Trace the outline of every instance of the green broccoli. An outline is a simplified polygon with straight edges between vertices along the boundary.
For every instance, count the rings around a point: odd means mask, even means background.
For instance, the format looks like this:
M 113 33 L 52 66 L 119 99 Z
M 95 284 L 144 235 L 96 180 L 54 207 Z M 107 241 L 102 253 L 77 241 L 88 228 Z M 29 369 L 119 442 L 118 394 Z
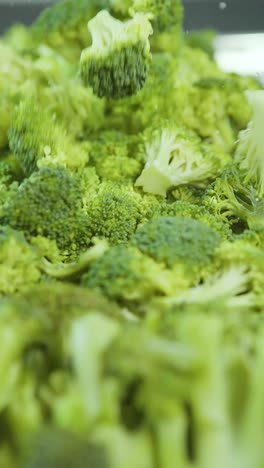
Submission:
M 151 15 L 151 21 L 155 33 L 160 33 L 171 30 L 176 24 L 182 26 L 183 10 L 182 4 L 181 0 L 133 0 L 130 12 L 135 13 L 145 13 Z
M 215 251 L 221 240 L 219 234 L 211 228 L 199 221 L 190 218 L 172 217 L 161 216 L 153 219 L 139 227 L 132 239 L 132 244 L 144 253 L 151 256 L 157 261 L 163 262 L 171 267 L 178 262 L 183 264 L 191 268 L 200 268 L 208 263 L 213 258 Z
M 254 187 L 254 186 L 244 182 L 242 177 L 236 166 L 232 164 L 227 166 L 220 177 L 216 179 L 215 183 L 210 187 L 209 187 L 205 196 L 204 203 L 210 211 L 230 224 L 234 232 L 245 229 L 245 223 L 251 230 L 263 228 L 263 215 L 264 204 L 263 200 L 259 198 L 258 193 Z
M 195 133 L 185 128 L 178 127 L 165 122 L 161 122 L 159 128 L 148 129 L 145 134 L 145 155 L 146 164 L 141 175 L 136 182 L 136 186 L 142 186 L 144 191 L 160 195 L 165 197 L 169 188 L 181 185 L 190 184 L 198 186 L 205 186 L 209 179 L 214 179 L 218 174 L 222 167 L 222 160 L 218 159 L 214 152 L 204 151 L 201 141 Z
M 88 149 L 87 144 L 75 142 L 67 133 L 66 128 L 54 120 L 51 113 L 45 111 L 44 116 L 40 111 L 41 107 L 35 102 L 31 100 L 27 100 L 21 102 L 15 111 L 9 130 L 9 145 L 12 152 L 13 152 L 25 173 L 29 175 L 41 166 L 49 165 L 54 166 L 61 165 L 70 168 L 80 168 L 84 166 L 88 159 Z
M 89 154 L 89 162 L 94 165 L 97 173 L 102 180 L 109 180 L 119 182 L 123 182 L 134 181 L 139 174 L 142 167 L 141 162 L 137 156 L 137 152 L 136 148 L 137 144 L 137 139 L 124 133 L 112 130 L 101 132 L 93 142 Z
M 52 47 L 70 60 L 75 62 L 80 54 L 82 48 L 89 40 L 89 34 L 87 30 L 87 23 L 100 9 L 103 5 L 103 1 L 99 0 L 81 0 L 77 3 L 73 0 L 61 0 L 61 1 L 44 10 L 33 24 L 30 29 L 33 39 L 37 43 L 46 43 Z
M 100 185 L 94 195 L 90 197 L 85 208 L 89 221 L 90 231 L 93 236 L 109 240 L 110 244 L 126 243 L 134 233 L 141 218 L 141 211 L 140 209 L 141 197 L 130 188 L 119 185 L 113 182 L 105 182 Z
M 188 284 L 184 277 L 183 272 L 179 271 L 177 276 L 176 270 L 173 275 L 152 259 L 140 252 L 137 248 L 129 246 L 119 245 L 112 248 L 103 256 L 93 263 L 87 273 L 82 276 L 82 285 L 88 288 L 94 289 L 99 291 L 111 299 L 127 302 L 133 302 L 145 301 L 153 295 L 167 294 L 175 288 L 184 288 Z
M 62 167 L 54 168 L 42 168 L 38 172 L 34 173 L 20 185 L 14 197 L 10 197 L 9 203 L 7 203 L 6 210 L 4 217 L 4 222 L 8 225 L 24 233 L 27 239 L 33 236 L 40 235 L 56 241 L 57 245 L 65 256 L 70 255 L 75 255 L 80 251 L 84 250 L 89 246 L 91 237 L 88 220 L 82 209 L 82 192 L 76 180 Z
M 135 94 L 144 86 L 147 76 L 149 65 L 151 59 L 150 48 L 148 38 L 152 31 L 147 15 L 141 14 L 136 14 L 133 18 L 124 23 L 114 18 L 104 9 L 94 18 L 89 23 L 89 29 L 91 33 L 93 41 L 92 46 L 82 52 L 80 63 L 80 71 L 84 84 L 92 87 L 96 95 L 100 97 L 104 96 L 109 98 L 118 99 Z
M 247 97 L 253 112 L 253 117 L 246 130 L 242 130 L 239 135 L 239 141 L 236 150 L 235 158 L 238 163 L 243 174 L 246 182 L 250 181 L 257 186 L 256 187 L 260 196 L 263 196 L 264 192 L 264 176 L 262 159 L 263 143 L 262 126 L 264 107 L 264 93 L 261 89 L 260 91 L 247 91 Z
M 41 278 L 41 268 L 40 259 L 37 254 L 37 253 L 26 241 L 22 233 L 17 232 L 10 228 L 6 227 L 1 227 L 0 232 L 0 295 L 8 295 L 25 290 L 34 284 L 39 282 Z

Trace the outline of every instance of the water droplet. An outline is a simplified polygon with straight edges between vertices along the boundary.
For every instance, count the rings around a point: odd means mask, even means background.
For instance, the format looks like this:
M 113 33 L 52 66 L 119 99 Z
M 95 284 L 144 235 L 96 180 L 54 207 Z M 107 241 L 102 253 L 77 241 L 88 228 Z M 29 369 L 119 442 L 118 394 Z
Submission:
M 219 3 L 219 9 L 222 10 L 226 9 L 227 5 L 227 3 L 223 1 Z

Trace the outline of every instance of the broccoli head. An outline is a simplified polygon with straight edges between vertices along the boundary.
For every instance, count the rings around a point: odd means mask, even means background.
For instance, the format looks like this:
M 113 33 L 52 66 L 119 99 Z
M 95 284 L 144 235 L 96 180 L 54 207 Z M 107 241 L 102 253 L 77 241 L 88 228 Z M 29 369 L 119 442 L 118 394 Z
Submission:
M 113 247 L 109 250 L 103 256 L 93 263 L 87 273 L 82 276 L 82 285 L 88 288 L 94 289 L 99 291 L 111 299 L 125 302 L 140 301 L 145 301 L 155 294 L 159 295 L 165 294 L 172 289 L 176 282 L 171 274 L 152 259 L 142 253 L 135 247 L 120 245 Z M 185 285 L 184 276 L 182 273 L 181 286 Z
M 217 216 L 218 216 L 225 222 L 229 223 L 234 231 L 248 227 L 251 229 L 263 229 L 264 200 L 259 197 L 255 187 L 249 183 L 245 183 L 236 165 L 230 164 L 225 169 L 220 177 L 216 179 L 215 183 L 210 186 L 205 194 L 204 203 L 207 208 Z
M 145 13 L 151 15 L 151 21 L 155 33 L 161 33 L 165 31 L 169 31 L 176 25 L 182 26 L 183 13 L 183 9 L 181 0 L 134 0 L 131 7 L 130 12 L 135 13 Z
M 108 239 L 111 244 L 126 243 L 134 233 L 140 220 L 140 205 L 141 197 L 130 188 L 119 186 L 113 182 L 105 182 L 100 185 L 98 190 L 93 197 L 91 197 L 85 208 L 89 219 L 90 229 L 94 237 L 104 238 Z
M 37 169 L 39 165 L 62 165 L 73 169 L 83 167 L 88 159 L 88 151 L 87 144 L 76 143 L 67 132 L 65 127 L 57 123 L 50 112 L 41 112 L 41 105 L 30 99 L 21 102 L 15 111 L 9 130 L 9 145 L 12 152 L 13 152 L 25 173 L 29 175 Z
M 36 251 L 27 243 L 22 233 L 17 232 L 10 228 L 6 227 L 1 227 L 0 232 L 0 295 L 6 295 L 21 292 L 32 286 L 34 284 L 39 282 L 41 278 L 40 261 Z
M 264 93 L 263 89 L 258 91 L 247 91 L 247 97 L 253 111 L 253 117 L 246 130 L 242 130 L 239 135 L 238 145 L 236 149 L 235 159 L 239 164 L 246 182 L 252 181 L 251 182 L 256 185 L 259 195 L 263 197 L 264 191 L 264 175 L 263 156 L 264 141 L 262 124 L 263 126 L 264 104 Z
M 204 186 L 210 179 L 214 179 L 222 168 L 222 162 L 213 151 L 205 151 L 202 145 L 200 138 L 193 132 L 187 128 L 175 126 L 169 122 L 165 123 L 161 122 L 159 128 L 152 128 L 145 131 L 145 154 L 146 165 L 136 182 L 136 186 L 141 186 L 145 192 L 161 195 L 165 197 L 169 188 L 181 185 L 190 184 L 196 186 Z
M 80 63 L 80 71 L 84 84 L 92 87 L 96 95 L 100 97 L 104 96 L 110 98 L 117 99 L 132 95 L 138 92 L 144 85 L 147 77 L 149 65 L 151 59 L 150 48 L 148 37 L 153 32 L 147 15 L 141 14 L 136 14 L 134 18 L 123 23 L 121 21 L 114 18 L 104 9 L 94 18 L 88 23 L 93 41 L 92 46 L 82 52 Z
M 89 245 L 90 239 L 89 230 L 86 215 L 81 211 L 82 201 L 82 193 L 78 183 L 65 169 L 61 167 L 55 168 L 43 168 L 38 172 L 34 173 L 20 185 L 14 197 L 12 197 L 7 205 L 4 219 L 7 224 L 16 229 L 23 232 L 27 238 L 34 236 L 40 235 L 56 241 L 59 248 L 67 255 L 67 252 L 77 252 L 84 249 Z
M 113 131 L 108 131 L 100 132 L 96 139 L 92 141 L 92 145 L 89 154 L 89 162 L 93 164 L 99 177 L 103 180 L 108 180 L 120 182 L 134 181 L 141 171 L 141 163 L 136 156 L 136 146 L 137 142 L 135 137 L 128 135 L 124 133 L 112 130 Z
M 31 32 L 33 39 L 36 43 L 45 43 L 49 45 L 73 62 L 77 60 L 82 49 L 89 39 L 89 33 L 87 29 L 87 23 L 100 9 L 103 4 L 102 0 L 94 0 L 90 1 L 84 0 L 74 1 L 76 0 L 62 0 L 43 11 L 36 20 L 31 27 Z
M 208 226 L 197 220 L 178 217 L 171 217 L 161 216 L 151 220 L 139 227 L 132 239 L 131 243 L 144 253 L 151 256 L 157 261 L 163 262 L 171 267 L 178 262 L 186 265 L 191 268 L 200 267 L 208 263 L 213 257 L 215 250 L 222 240 L 218 233 Z

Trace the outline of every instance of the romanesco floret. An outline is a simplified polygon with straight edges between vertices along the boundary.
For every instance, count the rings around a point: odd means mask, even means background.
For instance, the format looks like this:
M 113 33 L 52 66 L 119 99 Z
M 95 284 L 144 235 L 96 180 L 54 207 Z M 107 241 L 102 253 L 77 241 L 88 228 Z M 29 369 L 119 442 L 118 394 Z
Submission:
M 89 29 L 91 33 L 93 41 L 92 46 L 82 52 L 80 63 L 80 71 L 84 84 L 92 87 L 96 95 L 100 97 L 104 96 L 110 98 L 117 99 L 132 95 L 136 93 L 144 86 L 147 76 L 149 65 L 151 58 L 149 40 L 149 35 L 153 32 L 147 15 L 141 14 L 137 14 L 130 20 L 123 23 L 119 20 L 114 18 L 104 9 L 94 18 L 89 23 Z

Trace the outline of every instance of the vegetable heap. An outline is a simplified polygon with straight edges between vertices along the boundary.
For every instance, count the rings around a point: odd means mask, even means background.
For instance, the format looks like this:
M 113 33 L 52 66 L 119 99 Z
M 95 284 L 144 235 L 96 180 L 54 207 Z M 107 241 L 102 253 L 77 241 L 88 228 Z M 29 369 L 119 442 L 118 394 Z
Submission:
M 5 33 L 0 42 L 0 376 L 0 468 L 264 468 L 264 101 L 264 92 L 255 79 L 222 72 L 213 59 L 213 33 L 209 31 L 184 35 L 182 27 L 183 10 L 180 0 L 64 0 L 45 10 L 30 28 L 18 24 Z

